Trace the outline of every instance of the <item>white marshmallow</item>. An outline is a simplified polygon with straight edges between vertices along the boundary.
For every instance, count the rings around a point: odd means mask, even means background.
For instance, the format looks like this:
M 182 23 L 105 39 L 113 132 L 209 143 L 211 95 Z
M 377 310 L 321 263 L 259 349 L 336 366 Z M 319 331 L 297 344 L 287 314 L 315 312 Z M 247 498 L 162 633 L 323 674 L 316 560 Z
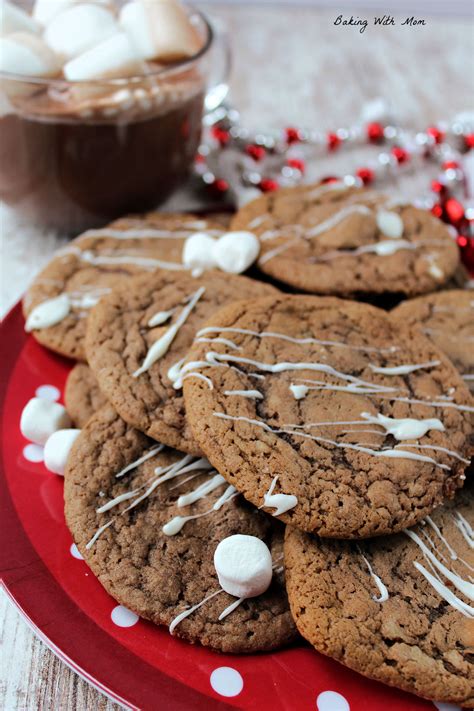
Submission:
M 395 239 L 399 238 L 403 235 L 404 227 L 403 221 L 399 214 L 393 211 L 381 210 L 377 212 L 376 218 L 376 222 L 379 229 L 385 236 Z
M 60 60 L 39 36 L 26 33 L 14 33 L 0 39 L 0 71 L 8 72 L 35 77 L 52 77 L 58 74 L 61 68 Z
M 272 575 L 272 558 L 269 549 L 261 539 L 248 535 L 236 534 L 223 539 L 218 545 L 214 554 L 214 564 L 220 584 L 223 590 L 236 597 L 243 598 L 255 597 L 265 592 L 271 583 Z
M 25 326 L 25 331 L 30 332 L 36 330 L 50 327 L 60 322 L 69 314 L 70 308 L 70 301 L 68 295 L 64 293 L 56 297 L 43 301 L 33 308 L 28 317 Z
M 55 474 L 64 475 L 67 459 L 72 446 L 80 433 L 80 429 L 62 429 L 52 433 L 46 442 L 44 449 L 44 463 L 47 469 Z
M 5 0 L 0 1 L 0 36 L 18 32 L 39 33 L 41 29 L 39 24 L 27 13 L 23 9 Z
M 77 0 L 36 0 L 33 10 L 32 15 L 35 20 L 44 26 L 49 22 L 60 12 L 68 7 L 73 5 Z
M 156 59 L 164 61 L 170 61 L 192 56 L 201 48 L 202 41 L 197 31 L 190 22 L 188 15 L 180 4 L 166 0 L 135 0 L 125 4 L 120 13 L 119 22 L 130 38 L 135 48 L 143 59 Z
M 143 64 L 130 42 L 126 34 L 121 32 L 117 32 L 109 38 L 66 63 L 63 69 L 65 78 L 70 81 L 85 81 L 98 79 L 119 78 L 141 73 L 143 69 Z
M 71 425 L 71 421 L 64 407 L 59 403 L 36 397 L 30 400 L 23 409 L 20 422 L 20 429 L 23 436 L 36 444 L 44 445 L 50 436 L 52 434 L 58 430 L 67 428 Z
M 214 259 L 218 267 L 222 270 L 229 273 L 240 274 L 250 267 L 256 259 L 260 250 L 260 243 L 257 237 L 253 233 L 244 231 L 229 232 L 221 236 L 215 245 L 213 252 Z
M 83 53 L 90 48 L 100 43 L 116 32 L 118 27 L 114 17 L 106 8 L 96 4 L 86 3 L 75 5 L 56 15 L 46 28 L 44 38 L 47 44 L 58 54 L 66 59 L 70 59 Z
M 217 267 L 213 256 L 213 252 L 216 242 L 216 240 L 206 233 L 198 232 L 189 236 L 186 240 L 184 244 L 182 256 L 182 262 L 187 268 L 192 270 L 193 276 L 199 276 L 203 271 Z
M 32 14 L 35 20 L 42 25 L 46 25 L 61 12 L 81 1 L 82 0 L 36 0 Z M 113 7 L 113 2 L 110 0 L 89 0 L 96 4 L 103 5 L 109 7 Z

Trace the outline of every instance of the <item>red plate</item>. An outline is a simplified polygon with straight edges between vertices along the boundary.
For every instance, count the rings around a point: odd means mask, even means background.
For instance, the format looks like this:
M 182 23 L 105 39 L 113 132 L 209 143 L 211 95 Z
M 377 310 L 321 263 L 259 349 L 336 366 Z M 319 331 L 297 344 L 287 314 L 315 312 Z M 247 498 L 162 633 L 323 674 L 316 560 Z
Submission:
M 0 521 L 3 542 L 0 553 L 0 570 L 7 593 L 39 636 L 65 662 L 96 687 L 128 708 L 151 709 L 250 709 L 340 711 L 379 711 L 384 708 L 394 711 L 434 711 L 434 704 L 366 679 L 303 645 L 275 653 L 249 656 L 233 656 L 216 653 L 202 647 L 189 645 L 170 636 L 166 630 L 140 619 L 117 604 L 104 590 L 78 555 L 64 521 L 62 479 L 46 470 L 42 462 L 41 449 L 25 441 L 19 430 L 20 415 L 25 403 L 35 395 L 60 399 L 71 363 L 47 351 L 24 333 L 21 312 L 17 305 L 4 321 L 0 334 L 4 350 L 1 401 L 2 405 L 3 463 L 0 485 L 2 492 Z M 437 709 L 449 709 L 446 705 L 438 704 Z

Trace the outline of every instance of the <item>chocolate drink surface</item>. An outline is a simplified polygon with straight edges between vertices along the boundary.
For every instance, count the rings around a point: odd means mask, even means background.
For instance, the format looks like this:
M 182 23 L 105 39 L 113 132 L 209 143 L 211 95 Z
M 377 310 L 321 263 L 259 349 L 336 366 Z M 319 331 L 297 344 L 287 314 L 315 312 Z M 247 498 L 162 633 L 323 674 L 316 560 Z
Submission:
M 113 107 L 105 106 L 98 112 L 96 106 L 90 109 L 92 116 L 48 110 L 46 99 L 41 97 L 32 112 L 32 98 L 15 106 L 16 111 L 0 118 L 0 198 L 11 205 L 19 206 L 28 219 L 68 232 L 79 231 L 93 224 L 99 224 L 125 213 L 147 211 L 162 202 L 185 178 L 190 168 L 200 139 L 203 93 L 200 87 L 193 87 L 198 90 L 175 101 L 167 100 L 155 110 L 148 108 L 149 96 L 142 97 L 143 110 L 124 111 L 112 116 Z

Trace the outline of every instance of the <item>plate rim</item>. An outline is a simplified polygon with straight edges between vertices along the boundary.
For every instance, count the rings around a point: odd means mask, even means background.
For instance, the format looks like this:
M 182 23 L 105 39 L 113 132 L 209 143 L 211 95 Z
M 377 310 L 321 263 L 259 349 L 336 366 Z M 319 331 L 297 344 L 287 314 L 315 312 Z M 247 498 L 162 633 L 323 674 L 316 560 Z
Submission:
M 3 442 L 0 463 L 0 534 L 3 544 L 0 548 L 0 583 L 8 598 L 34 632 L 59 659 L 95 688 L 126 709 L 157 709 L 157 702 L 161 707 L 178 711 L 201 710 L 229 711 L 237 706 L 202 693 L 173 678 L 141 659 L 102 630 L 75 604 L 52 575 L 37 553 L 18 516 L 5 475 L 7 448 Z M 4 317 L 0 325 L 0 336 L 5 344 L 0 380 L 0 425 L 3 431 L 6 395 L 11 375 L 19 355 L 28 337 L 24 330 L 24 320 L 21 309 L 21 302 L 17 302 Z M 60 625 L 50 627 L 55 633 L 45 631 L 44 613 L 53 600 L 60 603 Z M 86 648 L 95 648 L 95 654 L 88 659 Z M 78 638 L 82 640 L 82 649 L 74 643 Z M 118 668 L 115 677 L 111 680 L 114 666 Z M 131 687 L 132 675 L 136 683 Z M 55 607 L 55 617 L 59 613 Z

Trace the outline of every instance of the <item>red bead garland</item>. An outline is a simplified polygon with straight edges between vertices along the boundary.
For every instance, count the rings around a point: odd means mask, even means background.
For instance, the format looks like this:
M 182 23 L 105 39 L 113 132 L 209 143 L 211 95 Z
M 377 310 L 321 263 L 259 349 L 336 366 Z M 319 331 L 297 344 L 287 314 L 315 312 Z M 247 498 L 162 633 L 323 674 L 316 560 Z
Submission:
M 368 124 L 366 129 L 367 133 L 368 140 L 373 143 L 379 143 L 383 141 L 384 137 L 384 128 L 379 122 L 373 122 Z
M 342 128 L 322 133 L 290 126 L 278 132 L 254 134 L 239 125 L 237 111 L 221 107 L 216 113 L 218 120 L 206 130 L 213 141 L 201 146 L 195 160 L 195 173 L 216 194 L 239 192 L 239 187 L 266 192 L 276 191 L 281 186 L 294 185 L 301 181 L 305 171 L 308 157 L 314 158 L 310 152 L 329 153 L 359 145 L 364 138 L 367 144 L 383 145 L 385 149 L 372 161 L 355 169 L 351 174 L 339 177 L 325 176 L 321 182 L 345 180 L 348 185 L 369 185 L 388 178 L 407 168 L 413 171 L 420 168 L 427 161 L 438 164 L 441 172 L 431 183 L 431 189 L 436 197 L 424 199 L 423 204 L 438 218 L 453 226 L 458 234 L 457 240 L 464 263 L 474 270 L 474 222 L 472 218 L 474 206 L 471 202 L 471 218 L 463 205 L 464 195 L 461 191 L 467 189 L 469 183 L 464 174 L 463 154 L 474 148 L 473 121 L 465 115 L 455 119 L 454 123 L 429 126 L 424 132 L 413 133 L 377 120 L 359 124 L 348 129 Z M 254 167 L 247 161 L 234 160 L 235 173 L 229 181 L 218 176 L 220 151 L 224 149 L 247 155 L 254 161 Z M 255 193 L 248 191 L 249 198 Z M 302 145 L 294 149 L 295 144 Z

